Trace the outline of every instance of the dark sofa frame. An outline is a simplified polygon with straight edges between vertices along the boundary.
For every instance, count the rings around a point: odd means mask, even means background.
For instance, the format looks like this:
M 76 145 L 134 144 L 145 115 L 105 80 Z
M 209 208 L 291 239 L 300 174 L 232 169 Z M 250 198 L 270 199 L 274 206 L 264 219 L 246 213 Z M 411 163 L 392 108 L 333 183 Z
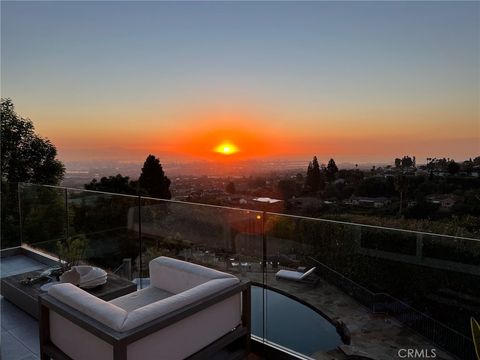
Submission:
M 52 358 L 58 360 L 73 360 L 52 343 L 50 336 L 49 321 L 49 312 L 53 311 L 113 346 L 113 360 L 127 360 L 127 345 L 132 343 L 213 305 L 238 293 L 242 294 L 242 309 L 241 324 L 225 335 L 186 359 L 191 360 L 209 359 L 221 351 L 225 352 L 225 358 L 234 359 L 243 359 L 249 354 L 251 347 L 251 281 L 241 281 L 240 283 L 205 297 L 185 307 L 172 312 L 140 326 L 125 332 L 118 332 L 47 294 L 39 296 L 39 306 L 40 354 L 41 360 L 46 360 Z

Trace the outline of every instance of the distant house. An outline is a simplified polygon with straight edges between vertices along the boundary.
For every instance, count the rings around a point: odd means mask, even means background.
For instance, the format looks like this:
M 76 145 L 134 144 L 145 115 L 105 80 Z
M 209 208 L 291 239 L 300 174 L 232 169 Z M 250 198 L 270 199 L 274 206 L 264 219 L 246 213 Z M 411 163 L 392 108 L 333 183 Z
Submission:
M 386 197 L 352 197 L 347 201 L 344 203 L 348 204 L 356 206 L 371 207 L 379 208 L 391 204 L 391 199 Z
M 435 204 L 439 204 L 440 208 L 448 210 L 449 209 L 457 202 L 461 199 L 457 196 L 452 194 L 435 194 L 433 195 L 429 195 L 425 197 L 426 201 Z
M 252 199 L 252 204 L 254 209 L 257 210 L 265 211 L 278 212 L 282 212 L 284 209 L 284 202 L 283 200 L 275 199 L 267 197 L 257 197 Z

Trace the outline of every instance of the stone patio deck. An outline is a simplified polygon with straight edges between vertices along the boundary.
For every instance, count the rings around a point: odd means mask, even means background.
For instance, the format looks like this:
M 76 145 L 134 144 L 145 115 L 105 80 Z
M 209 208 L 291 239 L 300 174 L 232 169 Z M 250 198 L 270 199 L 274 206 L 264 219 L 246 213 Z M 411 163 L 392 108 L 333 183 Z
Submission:
M 38 321 L 18 308 L 12 303 L 0 296 L 0 312 L 1 336 L 0 340 L 1 344 L 1 359 L 6 360 L 35 360 L 39 359 L 39 346 Z M 0 276 L 5 277 L 30 271 L 38 270 L 46 266 L 26 256 L 18 255 L 0 259 L 0 267 L 1 271 Z

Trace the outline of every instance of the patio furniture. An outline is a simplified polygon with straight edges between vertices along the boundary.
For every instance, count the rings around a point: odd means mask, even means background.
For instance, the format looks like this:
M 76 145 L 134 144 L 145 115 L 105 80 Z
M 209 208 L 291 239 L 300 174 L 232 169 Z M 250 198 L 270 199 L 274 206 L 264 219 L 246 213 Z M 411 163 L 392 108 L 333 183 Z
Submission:
M 317 267 L 314 267 L 309 270 L 303 273 L 298 271 L 286 270 L 279 270 L 275 275 L 277 279 L 281 279 L 300 282 L 304 281 L 308 281 L 308 279 L 314 272 L 316 268 Z
M 61 284 L 52 287 L 48 293 L 40 297 L 40 350 L 42 359 L 107 359 L 121 360 L 128 359 L 207 359 L 219 352 L 225 353 L 225 358 L 243 358 L 248 354 L 250 347 L 250 283 L 246 281 L 242 282 L 232 275 L 190 263 L 165 257 L 158 257 L 149 263 L 151 285 L 144 289 L 107 302 L 93 296 L 71 284 Z
M 40 289 L 46 282 L 40 282 L 30 285 L 22 284 L 22 280 L 27 277 L 35 278 L 43 272 L 43 269 L 5 277 L 1 279 L 0 289 L 0 293 L 3 297 L 34 317 L 39 318 L 38 308 L 39 310 L 38 300 L 39 296 L 46 293 Z M 89 293 L 101 299 L 108 301 L 123 295 L 136 291 L 137 287 L 133 282 L 119 277 L 113 274 L 108 274 L 106 284 L 87 290 Z

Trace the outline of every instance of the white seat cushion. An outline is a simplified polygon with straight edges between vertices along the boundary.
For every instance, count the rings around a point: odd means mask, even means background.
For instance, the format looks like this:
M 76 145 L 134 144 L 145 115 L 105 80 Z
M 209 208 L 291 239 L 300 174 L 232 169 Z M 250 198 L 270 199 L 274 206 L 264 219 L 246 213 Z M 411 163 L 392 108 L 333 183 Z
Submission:
M 276 277 L 290 280 L 299 281 L 305 279 L 309 276 L 314 272 L 316 268 L 314 267 L 304 273 L 296 271 L 286 270 L 280 270 L 276 273 Z
M 304 274 L 300 272 L 287 270 L 280 270 L 276 273 L 276 277 L 291 280 L 301 280 Z
M 152 286 L 146 288 L 120 297 L 109 301 L 111 303 L 123 309 L 128 312 L 130 312 L 138 308 L 148 305 L 157 301 L 162 300 L 175 294 Z

